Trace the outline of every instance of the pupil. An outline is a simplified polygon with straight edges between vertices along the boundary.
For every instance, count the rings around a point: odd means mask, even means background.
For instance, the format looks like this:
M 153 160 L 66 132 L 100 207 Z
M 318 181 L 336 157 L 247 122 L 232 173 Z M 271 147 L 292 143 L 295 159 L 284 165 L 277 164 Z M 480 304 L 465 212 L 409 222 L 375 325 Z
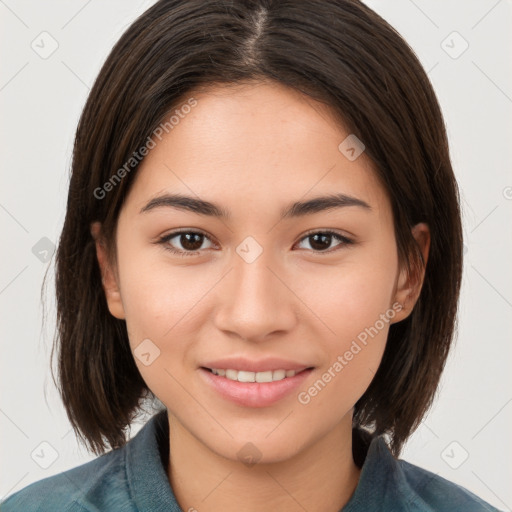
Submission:
M 203 235 L 195 233 L 186 233 L 181 235 L 181 240 L 180 241 L 183 247 L 187 250 L 192 251 L 197 250 L 201 247 L 202 243 L 202 237 Z M 193 240 L 196 236 L 199 240 L 196 239 L 195 244 Z M 198 240 L 199 242 L 197 246 Z
M 311 247 L 315 249 L 324 250 L 329 247 L 332 235 L 326 234 L 314 234 L 316 235 L 312 235 L 313 242 L 310 242 Z M 318 242 L 319 246 L 314 247 Z M 321 241 L 323 242 L 319 242 L 319 239 L 323 240 Z

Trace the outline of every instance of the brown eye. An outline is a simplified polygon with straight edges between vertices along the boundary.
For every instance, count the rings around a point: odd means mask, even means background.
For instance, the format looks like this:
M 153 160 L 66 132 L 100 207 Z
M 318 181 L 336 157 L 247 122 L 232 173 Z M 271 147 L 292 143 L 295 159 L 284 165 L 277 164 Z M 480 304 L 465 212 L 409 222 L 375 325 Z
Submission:
M 314 233 L 311 233 L 301 239 L 301 242 L 308 239 L 310 248 L 315 252 L 333 252 L 344 246 L 355 243 L 352 240 L 338 233 L 330 231 L 319 231 Z M 333 240 L 337 240 L 339 243 L 334 246 L 336 248 L 329 250 Z
M 196 233 L 183 233 L 178 235 L 178 239 L 184 249 L 188 251 L 195 251 L 201 248 L 204 236 L 200 234 Z
M 203 246 L 204 241 L 209 239 L 206 235 L 200 232 L 192 231 L 182 231 L 174 232 L 164 236 L 159 241 L 166 249 L 172 252 L 183 256 L 196 255 L 200 250 L 205 249 Z M 175 242 L 171 243 L 172 239 Z

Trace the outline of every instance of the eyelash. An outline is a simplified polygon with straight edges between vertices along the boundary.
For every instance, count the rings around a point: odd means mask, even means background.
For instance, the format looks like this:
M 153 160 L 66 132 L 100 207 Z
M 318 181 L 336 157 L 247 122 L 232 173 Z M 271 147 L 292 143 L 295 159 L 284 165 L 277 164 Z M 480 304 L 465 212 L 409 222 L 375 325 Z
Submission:
M 178 235 L 185 234 L 194 234 L 201 235 L 211 241 L 209 237 L 204 233 L 200 231 L 188 230 L 184 229 L 182 230 L 178 230 L 163 236 L 156 243 L 161 244 L 164 248 L 172 253 L 182 257 L 192 256 L 196 255 L 201 251 L 184 251 L 175 249 L 168 243 L 170 240 Z M 321 251 L 313 251 L 314 253 L 322 255 L 325 254 L 330 254 L 344 247 L 355 243 L 353 240 L 334 231 L 330 230 L 317 230 L 315 231 L 309 232 L 302 237 L 299 241 L 300 242 L 317 234 L 329 235 L 337 239 L 340 243 L 332 249 Z

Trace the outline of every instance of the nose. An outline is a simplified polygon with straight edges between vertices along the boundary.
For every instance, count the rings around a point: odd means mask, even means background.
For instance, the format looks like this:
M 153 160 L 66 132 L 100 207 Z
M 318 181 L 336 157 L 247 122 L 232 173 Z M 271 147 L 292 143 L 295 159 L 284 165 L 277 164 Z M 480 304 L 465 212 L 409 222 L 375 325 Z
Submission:
M 284 333 L 293 329 L 297 322 L 300 301 L 293 292 L 293 284 L 290 272 L 286 272 L 283 267 L 277 264 L 270 251 L 264 251 L 256 260 L 251 262 L 246 261 L 235 252 L 233 259 L 233 267 L 219 292 L 219 302 L 214 317 L 214 322 L 217 328 L 233 337 L 239 337 L 249 341 L 257 342 L 267 339 L 272 335 Z

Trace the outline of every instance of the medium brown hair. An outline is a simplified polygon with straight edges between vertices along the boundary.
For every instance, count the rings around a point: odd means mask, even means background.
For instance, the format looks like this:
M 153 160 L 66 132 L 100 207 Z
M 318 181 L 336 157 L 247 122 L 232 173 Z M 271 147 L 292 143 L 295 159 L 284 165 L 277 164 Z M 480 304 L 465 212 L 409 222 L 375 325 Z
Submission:
M 90 226 L 93 221 L 100 221 L 110 254 L 115 256 L 115 230 L 119 212 L 137 172 L 137 164 L 100 198 L 98 192 L 127 162 L 168 115 L 194 92 L 215 84 L 233 85 L 254 81 L 276 81 L 329 106 L 342 124 L 362 141 L 391 202 L 400 263 L 413 275 L 425 266 L 410 229 L 419 222 L 427 222 L 432 237 L 422 290 L 411 314 L 402 321 L 391 325 L 382 362 L 367 390 L 355 405 L 353 425 L 374 435 L 387 434 L 395 457 L 431 406 L 454 334 L 462 270 L 462 232 L 457 184 L 451 166 L 445 126 L 437 99 L 427 76 L 411 48 L 387 22 L 358 0 L 159 0 L 126 30 L 107 58 L 91 90 L 77 127 L 65 220 L 56 255 L 57 331 L 52 352 L 58 351 L 58 385 L 70 422 L 79 438 L 97 455 L 126 443 L 126 430 L 139 411 L 144 399 L 154 397 L 140 375 L 131 352 L 125 322 L 109 314 Z

